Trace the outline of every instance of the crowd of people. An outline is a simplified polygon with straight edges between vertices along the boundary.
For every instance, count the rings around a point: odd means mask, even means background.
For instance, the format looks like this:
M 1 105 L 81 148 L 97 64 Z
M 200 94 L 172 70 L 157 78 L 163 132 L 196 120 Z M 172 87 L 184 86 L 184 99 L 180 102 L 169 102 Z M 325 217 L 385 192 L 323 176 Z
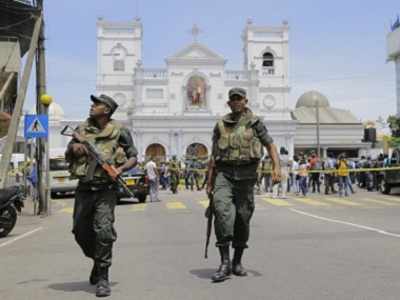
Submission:
M 380 191 L 382 181 L 384 177 L 383 171 L 361 170 L 366 169 L 387 167 L 389 163 L 387 155 L 380 154 L 377 158 L 365 157 L 363 156 L 359 159 L 349 159 L 344 152 L 336 157 L 331 154 L 325 159 L 320 159 L 314 151 L 309 154 L 300 153 L 291 159 L 288 156 L 288 151 L 282 147 L 280 150 L 280 160 L 282 172 L 282 179 L 281 183 L 274 185 L 271 184 L 271 163 L 269 158 L 265 157 L 262 162 L 259 172 L 257 187 L 260 193 L 262 190 L 262 185 L 264 191 L 271 194 L 273 198 L 286 198 L 286 192 L 292 192 L 298 195 L 306 196 L 309 193 L 337 194 L 341 197 L 346 197 L 356 192 L 352 186 L 356 185 L 369 191 Z
M 360 171 L 360 169 L 378 168 L 387 167 L 389 163 L 387 155 L 380 154 L 376 159 L 363 156 L 359 159 L 347 158 L 345 153 L 335 156 L 329 153 L 326 159 L 320 159 L 314 151 L 307 154 L 301 153 L 290 158 L 287 150 L 283 146 L 280 150 L 280 162 L 282 174 L 282 181 L 278 184 L 272 185 L 271 175 L 272 165 L 270 158 L 266 155 L 260 163 L 256 188 L 258 193 L 269 193 L 274 198 L 286 198 L 288 192 L 304 196 L 311 193 L 337 194 L 343 198 L 355 193 L 354 185 L 369 191 L 380 191 L 382 179 L 384 175 L 382 171 Z M 143 164 L 142 168 L 151 174 L 154 189 L 171 190 L 175 193 L 173 187 L 181 183 L 186 190 L 203 190 L 207 182 L 206 173 L 207 161 L 195 158 L 179 160 L 174 156 L 170 161 L 155 163 L 153 158 L 149 159 L 147 163 Z

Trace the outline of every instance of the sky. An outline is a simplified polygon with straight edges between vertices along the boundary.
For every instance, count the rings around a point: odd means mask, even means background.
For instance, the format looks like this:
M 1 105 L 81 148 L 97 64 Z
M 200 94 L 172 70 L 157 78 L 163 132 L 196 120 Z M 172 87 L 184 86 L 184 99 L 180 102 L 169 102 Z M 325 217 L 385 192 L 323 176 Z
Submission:
M 394 63 L 386 61 L 386 38 L 390 25 L 400 13 L 400 1 L 396 0 L 338 0 L 334 1 L 318 0 L 281 0 L 277 1 L 259 0 L 238 1 L 234 0 L 205 0 L 201 1 L 179 0 L 106 0 L 67 1 L 63 0 L 44 0 L 46 29 L 47 90 L 64 109 L 66 118 L 82 118 L 87 115 L 89 106 L 89 95 L 95 93 L 96 63 L 96 20 L 100 17 L 110 21 L 125 21 L 140 17 L 144 27 L 143 52 L 143 67 L 165 67 L 164 59 L 182 49 L 192 41 L 190 30 L 195 23 L 202 31 L 199 37 L 200 42 L 227 59 L 227 69 L 241 69 L 243 62 L 241 34 L 248 18 L 257 26 L 280 26 L 284 20 L 289 22 L 290 29 L 289 36 L 289 74 L 291 90 L 289 97 L 289 107 L 293 109 L 298 98 L 308 90 L 317 90 L 327 96 L 332 107 L 350 109 L 360 121 L 375 120 L 380 116 L 385 119 L 396 110 L 395 70 Z M 34 105 L 34 75 L 31 80 L 26 110 L 31 110 Z

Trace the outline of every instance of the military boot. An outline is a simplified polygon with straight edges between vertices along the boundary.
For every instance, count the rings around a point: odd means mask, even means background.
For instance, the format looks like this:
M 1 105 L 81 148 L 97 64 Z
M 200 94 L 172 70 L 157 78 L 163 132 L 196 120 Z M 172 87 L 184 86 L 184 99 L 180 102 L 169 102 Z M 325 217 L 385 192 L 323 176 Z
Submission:
M 99 297 L 107 297 L 111 295 L 111 290 L 108 277 L 108 267 L 104 267 L 106 268 L 98 268 L 99 272 L 99 280 L 96 287 L 96 296 Z
M 93 265 L 93 267 L 91 271 L 89 281 L 91 285 L 95 285 L 97 284 L 99 280 L 98 269 L 96 262 L 94 262 Z
M 233 261 L 232 262 L 232 273 L 237 276 L 247 276 L 247 273 L 241 263 L 241 259 L 243 254 L 244 248 L 235 248 Z
M 224 246 L 219 248 L 221 259 L 221 264 L 219 268 L 216 272 L 212 277 L 212 281 L 215 282 L 221 282 L 225 280 L 230 278 L 231 271 L 230 260 L 229 250 L 229 246 Z

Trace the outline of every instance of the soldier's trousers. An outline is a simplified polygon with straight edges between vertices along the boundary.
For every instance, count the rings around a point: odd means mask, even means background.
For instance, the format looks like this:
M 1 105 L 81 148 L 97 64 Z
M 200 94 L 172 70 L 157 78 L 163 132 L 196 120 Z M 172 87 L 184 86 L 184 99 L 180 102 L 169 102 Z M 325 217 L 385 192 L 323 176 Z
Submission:
M 116 232 L 113 225 L 115 220 L 114 211 L 117 199 L 115 189 L 106 189 L 98 191 L 89 190 L 78 186 L 75 197 L 75 202 L 73 216 L 73 233 L 77 242 L 87 257 L 91 258 L 101 267 L 107 267 L 111 266 L 112 256 L 112 247 L 117 237 Z
M 227 177 L 220 172 L 219 172 L 215 180 L 213 206 L 215 217 L 214 225 L 217 242 L 216 247 L 227 246 L 232 242 L 232 247 L 237 248 L 247 248 L 248 246 L 250 220 L 253 214 L 255 206 L 254 203 L 254 187 L 257 179 L 243 180 L 234 180 Z

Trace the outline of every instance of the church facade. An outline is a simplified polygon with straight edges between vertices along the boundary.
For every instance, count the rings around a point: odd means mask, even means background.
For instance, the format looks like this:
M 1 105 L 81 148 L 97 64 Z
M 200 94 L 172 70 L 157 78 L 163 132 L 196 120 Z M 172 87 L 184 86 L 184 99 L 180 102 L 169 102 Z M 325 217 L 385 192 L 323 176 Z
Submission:
M 243 51 L 243 68 L 239 70 L 231 70 L 226 68 L 227 61 L 224 57 L 197 41 L 199 30 L 195 25 L 192 30 L 193 42 L 165 59 L 165 66 L 156 69 L 145 67 L 142 62 L 143 26 L 140 20 L 128 22 L 110 22 L 100 19 L 97 23 L 97 93 L 110 95 L 120 104 L 114 118 L 122 121 L 131 131 L 138 149 L 140 160 L 151 154 L 162 160 L 175 155 L 180 158 L 189 155 L 206 156 L 210 154 L 212 130 L 217 120 L 229 111 L 227 104 L 229 88 L 238 87 L 246 88 L 250 108 L 254 113 L 262 117 L 276 144 L 289 150 L 290 154 L 294 154 L 294 139 L 297 121 L 293 120 L 287 102 L 290 89 L 288 79 L 289 55 L 288 56 L 289 28 L 286 22 L 276 27 L 257 26 L 248 21 L 242 33 Z
M 97 59 L 96 94 L 108 94 L 118 102 L 119 107 L 113 117 L 130 129 L 139 153 L 139 160 L 143 160 L 148 156 L 155 156 L 159 161 L 166 160 L 175 155 L 180 159 L 190 156 L 207 157 L 211 152 L 211 141 L 213 129 L 217 121 L 230 110 L 226 103 L 228 99 L 228 91 L 234 87 L 242 87 L 247 91 L 249 108 L 263 120 L 278 147 L 286 147 L 291 158 L 295 153 L 315 151 L 319 148 L 322 157 L 346 152 L 349 157 L 356 157 L 363 153 L 367 153 L 372 144 L 363 142 L 363 124 L 350 111 L 331 107 L 329 100 L 317 91 L 306 91 L 298 100 L 294 108 L 289 108 L 288 101 L 290 89 L 288 78 L 289 62 L 289 25 L 284 21 L 280 26 L 272 27 L 257 26 L 248 21 L 244 28 L 241 36 L 243 44 L 243 66 L 241 70 L 230 70 L 224 57 L 196 40 L 200 30 L 195 25 L 192 30 L 193 42 L 165 59 L 165 65 L 160 68 L 146 68 L 142 61 L 143 26 L 140 20 L 125 22 L 109 22 L 99 18 L 97 22 Z M 49 108 L 50 122 L 50 147 L 54 153 L 63 153 L 70 138 L 59 135 L 65 125 L 75 126 L 84 120 L 70 119 L 65 117 L 62 107 L 56 103 L 52 103 Z

